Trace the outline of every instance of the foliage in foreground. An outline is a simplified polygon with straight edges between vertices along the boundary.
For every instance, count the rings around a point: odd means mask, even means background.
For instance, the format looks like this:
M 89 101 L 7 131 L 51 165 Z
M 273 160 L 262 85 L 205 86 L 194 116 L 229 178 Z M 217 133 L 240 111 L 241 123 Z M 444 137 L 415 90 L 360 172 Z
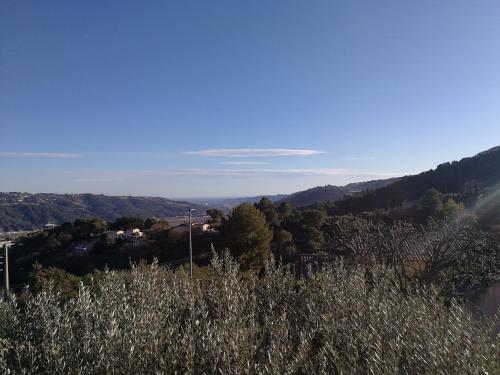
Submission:
M 29 295 L 21 307 L 14 302 L 0 304 L 0 373 L 90 374 L 157 373 L 293 374 L 298 373 L 363 374 L 475 374 L 494 373 L 496 350 L 489 331 L 473 321 L 469 313 L 453 300 L 446 308 L 434 290 L 413 287 L 403 292 L 396 287 L 391 273 L 375 268 L 369 271 L 360 267 L 349 267 L 339 264 L 298 281 L 286 270 L 269 266 L 262 277 L 241 273 L 233 260 L 226 256 L 215 257 L 205 279 L 192 281 L 182 272 L 174 273 L 157 265 L 137 267 L 128 272 L 106 272 L 98 283 L 80 287 L 77 297 L 64 302 L 57 293 L 50 290 Z

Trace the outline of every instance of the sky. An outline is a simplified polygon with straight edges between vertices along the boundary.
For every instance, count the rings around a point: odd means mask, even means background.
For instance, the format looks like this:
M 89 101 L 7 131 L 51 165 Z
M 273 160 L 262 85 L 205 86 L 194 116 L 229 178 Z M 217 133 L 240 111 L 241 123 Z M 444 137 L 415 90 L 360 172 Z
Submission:
M 343 1 L 324 0 L 132 1 L 29 1 L 5 0 L 0 3 L 0 191 L 10 191 L 157 196 L 177 198 L 240 196 L 287 193 L 325 184 L 341 185 L 352 182 L 418 173 L 445 162 L 472 155 L 500 144 L 500 4 L 497 0 Z

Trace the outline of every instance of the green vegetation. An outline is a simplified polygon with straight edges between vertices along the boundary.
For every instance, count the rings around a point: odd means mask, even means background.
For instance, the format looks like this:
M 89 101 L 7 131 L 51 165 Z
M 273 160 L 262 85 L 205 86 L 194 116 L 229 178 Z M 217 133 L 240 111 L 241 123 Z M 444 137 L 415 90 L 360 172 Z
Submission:
M 208 224 L 210 224 L 212 227 L 217 228 L 221 225 L 225 215 L 223 214 L 225 213 L 220 210 L 216 209 L 210 209 L 206 211 L 206 212 L 209 217 Z
M 162 220 L 125 217 L 109 223 L 105 223 L 97 219 L 80 219 L 18 239 L 11 249 L 10 254 L 11 270 L 11 280 L 14 287 L 19 290 L 30 279 L 33 272 L 33 264 L 37 263 L 43 268 L 57 268 L 78 276 L 83 276 L 98 270 L 103 270 L 107 267 L 111 269 L 128 269 L 131 262 L 138 262 L 142 260 L 151 263 L 155 257 L 161 263 L 166 263 L 186 257 L 188 244 L 187 231 L 181 231 L 176 228 L 171 228 L 166 221 Z M 217 233 L 194 233 L 194 254 L 207 252 L 211 245 L 216 239 Z M 138 228 L 144 231 L 144 236 L 134 239 L 129 236 L 116 236 L 117 231 L 122 230 L 126 231 L 134 228 Z M 77 245 L 88 246 L 88 250 L 84 252 L 75 251 Z
M 184 260 L 188 244 L 186 227 L 170 227 L 167 221 L 136 216 L 120 217 L 107 223 L 98 219 L 80 219 L 18 239 L 11 250 L 12 277 L 17 293 L 17 299 L 0 304 L 0 370 L 12 373 L 211 373 L 454 374 L 492 374 L 498 372 L 499 340 L 491 323 L 471 317 L 459 293 L 500 280 L 500 195 L 498 167 L 492 168 L 500 153 L 497 149 L 460 162 L 444 165 L 418 176 L 405 178 L 373 192 L 361 192 L 336 202 L 322 202 L 297 209 L 287 202 L 274 203 L 265 197 L 254 203 L 242 203 L 227 214 L 214 208 L 208 211 L 212 232 L 194 231 L 194 255 L 206 252 L 209 248 L 228 249 L 222 258 L 216 255 L 208 268 L 206 259 L 194 267 L 194 280 L 188 279 Z M 171 262 L 179 266 L 175 271 L 161 266 Z M 140 238 L 133 236 L 133 227 L 142 230 Z M 83 253 L 76 251 L 77 245 L 87 248 Z M 116 232 L 129 230 L 127 236 Z
M 48 223 L 61 224 L 83 218 L 100 218 L 101 220 L 112 221 L 119 217 L 129 216 L 142 218 L 155 217 L 160 218 L 185 214 L 188 208 L 197 208 L 201 213 L 205 211 L 205 207 L 185 202 L 172 201 L 164 198 L 146 197 L 112 196 L 89 194 L 39 194 L 17 193 L 0 193 L 0 231 L 32 230 L 42 228 Z
M 239 259 L 244 269 L 251 269 L 258 270 L 262 268 L 265 261 L 270 259 L 270 242 L 272 238 L 272 234 L 266 222 L 265 215 L 249 203 L 244 203 L 234 209 L 228 219 L 224 221 L 222 228 L 222 233 L 226 246 L 232 250 L 234 255 Z
M 364 267 L 336 264 L 299 281 L 284 268 L 268 266 L 260 278 L 253 273 L 242 274 L 234 261 L 225 256 L 214 258 L 203 279 L 190 280 L 182 270 L 176 273 L 155 265 L 138 267 L 128 272 L 105 272 L 100 279 L 80 287 L 77 296 L 67 300 L 50 288 L 39 293 L 28 293 L 22 304 L 14 302 L 0 303 L 0 368 L 2 373 L 59 374 L 75 373 L 84 374 L 162 373 L 289 374 L 319 373 L 340 374 L 493 374 L 498 363 L 498 338 L 492 343 L 490 325 L 476 322 L 455 300 L 444 303 L 434 289 L 415 285 L 403 294 L 395 285 L 396 275 L 377 266 L 371 267 L 369 276 Z
M 435 169 L 417 175 L 405 177 L 385 187 L 348 197 L 336 202 L 339 214 L 345 214 L 349 213 L 356 214 L 380 209 L 384 210 L 407 205 L 420 199 L 430 190 L 434 189 L 442 194 L 453 197 L 457 202 L 462 203 L 467 207 L 471 207 L 481 199 L 495 192 L 498 187 L 494 186 L 500 182 L 500 146 L 474 156 L 450 163 L 441 164 Z
M 320 262 L 339 257 L 360 263 L 391 264 L 394 271 L 400 274 L 402 280 L 417 279 L 426 282 L 438 282 L 452 295 L 454 290 L 484 285 L 500 278 L 500 248 L 493 215 L 485 217 L 473 212 L 464 214 L 465 207 L 435 190 L 428 190 L 407 213 L 414 215 L 400 222 L 402 207 L 387 211 L 376 211 L 359 215 L 336 215 L 337 207 L 331 204 L 323 204 L 301 209 L 294 209 L 286 202 L 275 206 L 266 197 L 254 205 L 245 203 L 237 207 L 227 216 L 217 210 L 209 210 L 209 221 L 218 231 L 194 234 L 194 254 L 206 253 L 213 243 L 217 249 L 228 248 L 244 269 L 260 270 L 272 254 L 284 264 L 296 262 L 299 254 L 308 254 L 321 257 Z M 78 276 L 83 276 L 96 270 L 129 268 L 131 262 L 145 261 L 149 263 L 155 258 L 163 264 L 187 257 L 187 231 L 171 227 L 165 221 L 128 217 L 106 224 L 97 219 L 77 220 L 18 240 L 11 252 L 12 269 L 16 270 L 11 280 L 19 288 L 31 278 L 33 264 L 37 263 L 44 268 L 58 268 Z M 131 240 L 114 235 L 116 230 L 125 229 L 138 228 L 144 231 L 144 236 L 132 244 Z M 83 254 L 75 251 L 76 244 L 89 244 L 92 248 Z
M 339 200 L 347 195 L 375 189 L 387 186 L 400 179 L 398 178 L 390 178 L 390 179 L 366 181 L 364 182 L 353 183 L 343 186 L 335 186 L 331 185 L 319 186 L 302 191 L 297 192 L 285 197 L 276 203 L 281 203 L 286 202 L 295 207 L 301 207 L 308 206 L 313 204 Z

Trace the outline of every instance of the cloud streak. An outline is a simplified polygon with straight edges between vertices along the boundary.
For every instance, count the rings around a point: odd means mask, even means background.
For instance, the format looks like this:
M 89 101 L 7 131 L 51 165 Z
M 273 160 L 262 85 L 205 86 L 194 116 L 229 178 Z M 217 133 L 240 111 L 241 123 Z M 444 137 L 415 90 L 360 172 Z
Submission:
M 250 149 L 245 149 L 210 149 L 195 151 L 189 151 L 185 154 L 200 156 L 211 157 L 268 157 L 293 156 L 310 156 L 324 153 L 323 151 L 307 149 L 279 149 L 275 148 L 261 149 L 254 148 Z
M 220 164 L 225 165 L 265 165 L 270 164 L 267 162 L 248 161 L 225 161 L 220 163 Z
M 46 152 L 0 152 L 0 157 L 5 158 L 78 158 L 82 156 L 81 154 L 73 153 Z
M 284 176 L 341 176 L 371 178 L 382 178 L 397 177 L 410 174 L 401 172 L 376 172 L 356 171 L 344 169 L 325 169 L 321 168 L 311 169 L 207 169 L 201 168 L 199 169 L 183 169 L 161 170 L 130 171 L 116 172 L 109 172 L 104 175 L 80 177 L 80 180 L 93 181 L 104 180 L 109 179 L 109 180 L 163 176 L 185 176 L 208 177 L 246 177 L 250 178 L 265 177 L 271 177 L 279 175 Z
M 343 159 L 346 160 L 350 161 L 367 160 L 375 160 L 375 157 L 368 157 L 350 156 L 344 156 Z
M 92 178 L 77 178 L 73 180 L 73 182 L 84 183 L 96 183 L 115 182 L 121 182 L 125 181 L 125 178 L 117 178 L 119 177 L 113 178 L 112 178 L 90 177 Z

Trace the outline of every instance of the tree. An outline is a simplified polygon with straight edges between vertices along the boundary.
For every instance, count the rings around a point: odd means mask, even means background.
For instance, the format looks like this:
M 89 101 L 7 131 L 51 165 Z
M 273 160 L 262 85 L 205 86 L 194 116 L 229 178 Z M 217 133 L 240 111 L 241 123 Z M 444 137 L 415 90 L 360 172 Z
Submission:
M 102 233 L 106 230 L 106 226 L 101 220 L 97 219 L 76 219 L 72 226 L 66 226 L 60 229 L 64 232 L 69 233 L 76 239 L 84 239 Z
M 441 217 L 444 219 L 448 220 L 452 220 L 457 218 L 461 215 L 463 214 L 464 210 L 465 209 L 463 204 L 455 202 L 452 198 L 449 198 L 444 204 L 441 211 Z
M 288 263 L 292 258 L 296 252 L 296 248 L 293 239 L 292 233 L 289 232 L 283 229 L 275 231 L 272 245 L 273 249 L 273 253 L 284 261 L 284 263 Z
M 327 216 L 325 211 L 321 209 L 307 209 L 302 212 L 302 224 L 307 227 L 310 227 L 319 228 L 323 225 L 325 221 Z
M 150 239 L 157 241 L 167 240 L 169 235 L 169 230 L 170 228 L 168 222 L 164 220 L 157 220 L 155 223 L 150 226 L 148 231 L 147 234 L 147 238 Z M 145 221 L 147 222 L 149 219 Z
M 114 223 L 110 223 L 109 226 L 110 229 L 119 230 L 125 230 L 135 228 L 144 229 L 145 225 L 145 223 L 143 219 L 138 217 L 121 217 L 116 219 Z
M 272 233 L 267 224 L 263 213 L 249 203 L 243 203 L 234 209 L 228 219 L 223 222 L 222 229 L 222 234 L 226 244 L 232 253 L 238 258 L 243 269 L 260 269 L 264 264 L 265 260 L 270 257 L 270 242 L 272 238 Z
M 427 191 L 421 200 L 421 204 L 423 211 L 424 215 L 428 218 L 435 218 L 439 214 L 443 207 L 442 197 L 440 192 L 433 188 Z
M 165 229 L 166 229 L 170 226 L 169 225 L 167 221 L 163 219 L 151 218 L 147 218 L 144 222 L 144 228 L 142 229 L 148 230 L 152 229 L 155 225 L 157 227 L 159 226 Z
M 294 210 L 292 215 L 282 224 L 283 228 L 292 233 L 296 245 L 300 252 L 314 253 L 325 250 L 325 238 L 322 229 L 326 219 L 326 212 L 321 209 L 314 208 L 312 209 L 306 209 L 302 211 Z
M 426 229 L 422 243 L 428 256 L 428 260 L 421 276 L 422 279 L 430 282 L 439 283 L 444 287 L 451 288 L 478 285 L 485 285 L 492 280 L 497 280 L 500 276 L 500 271 L 498 265 L 500 261 L 500 248 L 497 242 L 489 234 L 485 232 L 472 220 L 458 223 L 431 223 Z
M 280 203 L 277 209 L 277 210 L 279 217 L 280 220 L 285 220 L 291 216 L 292 214 L 293 209 L 291 205 L 287 202 L 284 202 Z
M 208 211 L 207 209 L 207 214 L 210 218 L 209 217 L 208 224 L 209 224 L 213 227 L 219 227 L 221 224 L 224 218 L 224 214 L 221 210 L 215 209 L 209 209 Z
M 278 220 L 278 217 L 277 212 L 272 202 L 269 198 L 263 196 L 259 202 L 259 203 L 255 204 L 255 207 L 263 213 L 265 217 L 268 224 L 272 225 L 276 225 Z
M 500 184 L 495 186 L 488 192 L 478 201 L 474 207 L 478 218 L 479 222 L 483 228 L 486 228 L 495 233 L 500 237 Z
M 61 269 L 54 267 L 45 268 L 38 263 L 33 264 L 33 269 L 30 275 L 29 285 L 33 291 L 38 292 L 48 290 L 49 285 L 57 291 L 61 292 L 65 298 L 75 297 L 78 293 L 78 287 L 81 280 L 80 278 Z

